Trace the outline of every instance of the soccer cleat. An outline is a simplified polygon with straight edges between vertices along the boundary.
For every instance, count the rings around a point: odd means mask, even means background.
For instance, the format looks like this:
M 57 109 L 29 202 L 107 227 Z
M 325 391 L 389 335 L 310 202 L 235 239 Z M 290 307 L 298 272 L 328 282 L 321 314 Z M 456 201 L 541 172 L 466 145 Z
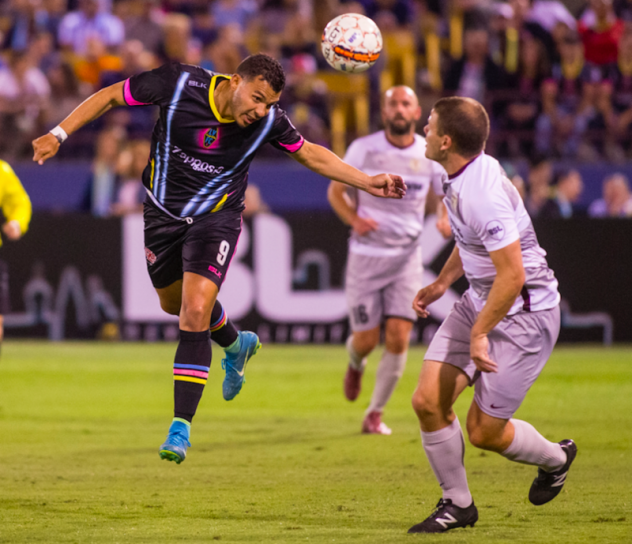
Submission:
M 463 508 L 453 505 L 451 499 L 444 499 L 440 499 L 434 512 L 425 520 L 409 529 L 407 533 L 441 533 L 452 529 L 469 526 L 473 528 L 478 519 L 478 512 L 473 502 L 470 506 Z
M 362 370 L 358 370 L 354 368 L 349 364 L 344 380 L 344 393 L 346 398 L 350 401 L 355 401 L 358 397 L 360 393 L 361 389 L 361 383 L 363 372 Z
M 577 447 L 573 440 L 568 439 L 560 442 L 560 445 L 567 455 L 567 461 L 558 471 L 547 472 L 538 467 L 538 475 L 532 483 L 529 493 L 529 501 L 535 505 L 542 505 L 554 499 L 560 492 L 565 482 L 569 469 L 577 454 Z
M 178 465 L 186 459 L 187 448 L 191 446 L 189 441 L 190 431 L 190 426 L 181 421 L 172 421 L 166 441 L 161 445 L 159 453 L 161 459 L 165 459 L 171 461 L 175 461 Z
M 362 433 L 367 434 L 373 434 L 390 435 L 392 434 L 392 430 L 386 426 L 386 424 L 381 421 L 381 412 L 371 412 L 366 415 L 362 425 Z
M 227 353 L 221 364 L 226 373 L 223 383 L 223 398 L 228 401 L 233 399 L 240 391 L 245 380 L 244 376 L 247 363 L 251 357 L 255 355 L 261 346 L 258 336 L 255 333 L 247 331 L 241 331 L 238 333 L 240 340 L 240 350 L 236 353 Z

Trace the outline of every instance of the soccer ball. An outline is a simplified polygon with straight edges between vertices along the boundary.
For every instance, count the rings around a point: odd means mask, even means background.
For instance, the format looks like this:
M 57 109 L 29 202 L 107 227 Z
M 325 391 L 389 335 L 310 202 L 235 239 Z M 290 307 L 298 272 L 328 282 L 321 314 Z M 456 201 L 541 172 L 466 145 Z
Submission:
M 365 71 L 375 63 L 381 52 L 383 43 L 380 31 L 376 24 L 369 18 L 360 14 L 348 13 L 339 16 L 330 21 L 324 29 L 321 42 L 323 55 L 328 63 L 337 70 L 353 73 Z

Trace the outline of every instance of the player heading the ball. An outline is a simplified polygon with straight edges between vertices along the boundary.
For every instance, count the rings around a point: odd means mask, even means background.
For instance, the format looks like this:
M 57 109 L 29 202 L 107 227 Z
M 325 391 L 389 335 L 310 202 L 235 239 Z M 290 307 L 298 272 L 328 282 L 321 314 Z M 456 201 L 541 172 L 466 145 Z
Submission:
M 226 400 L 231 400 L 241 389 L 246 364 L 259 347 L 259 341 L 255 333 L 238 333 L 216 300 L 238 242 L 249 167 L 258 149 L 268 143 L 317 173 L 381 197 L 402 198 L 407 190 L 401 176 L 385 174 L 369 176 L 344 162 L 324 147 L 305 141 L 278 104 L 286 76 L 277 60 L 259 53 L 246 58 L 232 75 L 210 72 L 199 67 L 173 62 L 151 71 L 138 74 L 95 93 L 74 110 L 59 126 L 33 142 L 35 162 L 41 164 L 54 156 L 65 139 L 86 124 L 117 106 L 158 106 L 160 115 L 152 134 L 151 152 L 143 176 L 147 197 L 144 204 L 145 250 L 148 272 L 163 309 L 170 314 L 179 315 L 180 337 L 173 366 L 174 384 L 174 417 L 167 439 L 160 449 L 160 457 L 179 463 L 183 461 L 189 446 L 190 425 L 202 395 L 211 363 L 210 333 L 227 352 L 222 366 L 226 369 L 223 391 Z

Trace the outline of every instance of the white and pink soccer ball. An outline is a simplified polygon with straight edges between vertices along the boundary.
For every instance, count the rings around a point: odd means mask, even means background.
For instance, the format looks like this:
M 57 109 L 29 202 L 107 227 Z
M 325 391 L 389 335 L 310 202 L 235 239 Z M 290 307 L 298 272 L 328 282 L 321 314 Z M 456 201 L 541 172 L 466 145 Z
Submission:
M 337 70 L 352 73 L 363 72 L 373 65 L 379 57 L 383 44 L 381 33 L 376 24 L 369 18 L 360 14 L 348 13 L 339 16 L 331 20 L 324 29 L 321 42 L 323 55 L 329 64 Z

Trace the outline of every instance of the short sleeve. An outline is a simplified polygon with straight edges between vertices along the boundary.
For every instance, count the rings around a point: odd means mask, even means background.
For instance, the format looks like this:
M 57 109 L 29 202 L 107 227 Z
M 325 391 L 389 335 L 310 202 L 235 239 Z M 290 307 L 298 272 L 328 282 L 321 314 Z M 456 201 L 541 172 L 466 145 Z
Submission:
M 485 191 L 482 199 L 480 196 L 468 199 L 470 203 L 467 210 L 462 211 L 467 224 L 475 231 L 488 252 L 499 250 L 520 239 L 516 218 L 516 212 L 510 197 L 510 191 L 516 191 L 509 180 L 499 173 L 497 178 L 493 181 L 489 190 Z
M 359 139 L 352 142 L 347 150 L 343 159 L 346 163 L 360 170 L 361 170 L 364 163 L 364 159 L 366 154 L 366 148 L 359 144 Z
M 300 150 L 303 145 L 305 140 L 291 122 L 285 111 L 278 108 L 275 113 L 275 119 L 270 134 L 269 143 L 278 149 L 285 152 L 294 153 Z
M 178 78 L 181 72 L 181 64 L 174 62 L 163 65 L 156 69 L 135 75 L 126 80 L 124 84 L 124 98 L 127 106 L 157 105 L 161 106 L 169 103 L 174 93 Z

